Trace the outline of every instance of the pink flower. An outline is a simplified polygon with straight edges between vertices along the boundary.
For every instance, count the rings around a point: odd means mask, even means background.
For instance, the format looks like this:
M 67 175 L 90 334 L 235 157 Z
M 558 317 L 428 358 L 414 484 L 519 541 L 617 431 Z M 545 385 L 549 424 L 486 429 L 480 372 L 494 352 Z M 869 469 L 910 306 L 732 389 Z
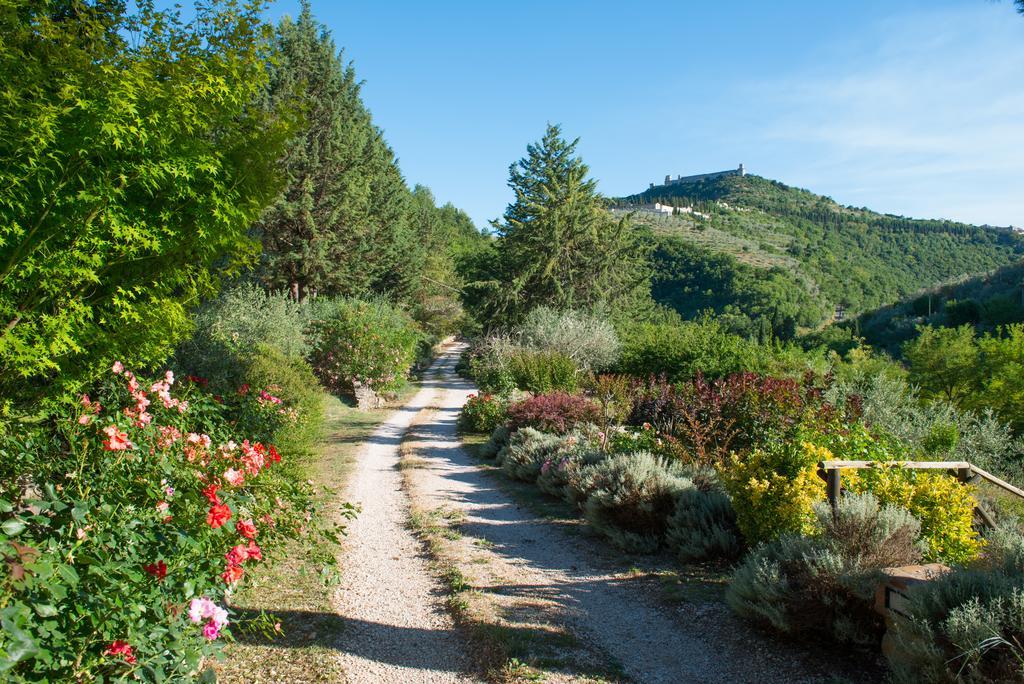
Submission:
M 203 597 L 201 598 L 195 598 L 191 601 L 188 613 L 190 620 L 194 623 L 198 624 L 208 617 L 212 616 L 213 612 L 217 607 L 209 598 Z
M 83 414 L 77 420 L 78 424 L 83 425 L 87 425 L 91 422 L 93 417 L 88 414 Z
M 112 424 L 102 430 L 108 436 L 103 445 L 105 450 L 112 451 L 116 451 L 125 450 L 133 448 L 133 444 L 128 439 L 128 434 L 120 430 L 117 426 Z
M 244 482 L 245 477 L 243 472 L 234 468 L 230 468 L 224 472 L 223 476 L 226 481 L 233 486 L 241 486 Z
M 115 374 L 122 374 L 124 371 L 124 367 L 120 361 L 114 361 L 111 371 Z
M 157 511 L 162 513 L 167 511 L 169 508 L 169 503 L 166 501 L 159 501 L 155 507 Z
M 219 636 L 219 629 L 215 623 L 211 619 L 211 621 L 205 624 L 202 631 L 203 635 L 206 639 L 211 641 L 217 639 Z

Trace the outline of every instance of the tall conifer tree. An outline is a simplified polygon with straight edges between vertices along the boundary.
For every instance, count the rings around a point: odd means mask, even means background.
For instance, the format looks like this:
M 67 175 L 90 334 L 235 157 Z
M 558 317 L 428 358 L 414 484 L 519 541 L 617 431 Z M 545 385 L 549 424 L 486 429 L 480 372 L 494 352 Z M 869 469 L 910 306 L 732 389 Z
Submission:
M 308 2 L 304 2 L 298 19 L 284 18 L 275 32 L 279 58 L 273 67 L 266 98 L 268 108 L 291 103 L 304 121 L 280 162 L 287 179 L 287 187 L 256 228 L 265 248 L 261 276 L 269 287 L 287 289 L 298 299 L 316 293 L 348 295 L 387 290 L 400 297 L 409 288 L 420 259 L 407 219 L 409 193 L 392 153 L 363 103 L 354 70 L 337 48 L 327 30 L 313 18 Z
M 605 199 L 597 192 L 596 182 L 588 177 L 589 167 L 574 153 L 579 139 L 569 142 L 562 137 L 560 127 L 549 124 L 542 141 L 527 146 L 527 156 L 510 166 L 509 183 L 516 197 L 507 208 L 502 221 L 495 221 L 493 225 L 499 237 L 497 244 L 497 268 L 492 279 L 475 283 L 476 290 L 482 290 L 482 315 L 491 322 L 510 323 L 518 320 L 533 308 L 543 305 L 559 309 L 585 309 L 603 303 L 620 306 L 642 299 L 649 287 L 646 239 L 624 219 L 616 219 L 605 210 Z

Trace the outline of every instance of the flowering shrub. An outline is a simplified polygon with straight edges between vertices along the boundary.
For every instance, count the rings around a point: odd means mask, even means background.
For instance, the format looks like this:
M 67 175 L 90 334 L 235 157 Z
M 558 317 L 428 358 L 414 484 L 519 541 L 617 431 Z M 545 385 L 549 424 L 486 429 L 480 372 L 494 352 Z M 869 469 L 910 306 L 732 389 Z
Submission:
M 890 504 L 905 508 L 921 522 L 921 536 L 926 545 L 925 558 L 931 561 L 962 563 L 977 557 L 984 543 L 973 526 L 974 506 L 973 488 L 944 473 L 889 467 L 880 467 L 843 474 L 844 486 L 852 492 L 870 492 L 884 505 Z M 826 448 L 824 459 L 863 460 L 885 462 L 912 460 L 913 453 L 896 440 L 870 431 L 862 424 L 854 424 L 844 431 L 817 438 Z
M 688 460 L 689 456 L 678 440 L 670 435 L 663 435 L 657 432 L 650 423 L 644 423 L 638 431 L 619 426 L 608 429 L 603 435 L 606 435 L 603 446 L 608 451 L 615 454 L 642 451 L 649 452 L 657 456 L 676 461 Z
M 515 431 L 524 427 L 532 427 L 543 432 L 551 432 L 559 434 L 566 434 L 581 424 L 597 422 L 600 410 L 595 403 L 584 397 L 563 392 L 553 392 L 536 396 L 511 404 L 508 409 L 510 427 Z
M 378 392 L 395 390 L 403 381 L 415 359 L 420 334 L 411 318 L 405 313 L 383 300 L 366 301 L 346 299 L 337 299 L 320 302 L 313 314 L 314 319 L 310 326 L 312 349 L 309 360 L 321 382 L 332 391 L 349 393 L 357 386 L 365 386 Z
M 771 441 L 763 447 L 757 447 L 744 457 L 734 454 L 718 469 L 721 482 L 732 500 L 737 518 L 737 523 L 747 542 L 752 546 L 763 541 L 769 541 L 784 533 L 814 534 L 816 520 L 813 505 L 824 498 L 825 490 L 824 483 L 817 475 L 817 463 L 831 457 L 827 450 L 806 441 L 787 441 Z
M 223 602 L 226 591 L 259 565 L 276 540 L 308 530 L 312 513 L 306 488 L 282 476 L 280 452 L 257 435 L 240 436 L 233 423 L 248 410 L 250 426 L 259 424 L 255 416 L 278 416 L 282 405 L 257 393 L 233 397 L 230 404 L 218 402 L 195 382 L 178 391 L 173 373 L 147 383 L 115 363 L 112 377 L 95 397 L 83 396 L 77 413 L 46 428 L 4 439 L 0 446 L 0 550 L 7 569 L 0 579 L 0 650 L 6 677 L 33 680 L 87 681 L 159 674 L 168 679 L 194 676 L 203 657 L 212 653 L 231 623 Z M 262 425 L 260 433 L 272 433 L 274 426 Z
M 507 414 L 505 400 L 490 394 L 482 394 L 480 395 L 471 395 L 461 410 L 458 422 L 460 429 L 466 432 L 485 434 L 492 434 L 494 430 L 505 422 Z

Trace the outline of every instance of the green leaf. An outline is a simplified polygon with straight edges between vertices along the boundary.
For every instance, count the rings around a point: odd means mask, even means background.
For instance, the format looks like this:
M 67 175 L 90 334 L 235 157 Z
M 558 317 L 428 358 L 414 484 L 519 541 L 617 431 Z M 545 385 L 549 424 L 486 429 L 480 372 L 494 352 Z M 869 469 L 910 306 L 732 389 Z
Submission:
M 4 534 L 11 537 L 16 536 L 24 530 L 26 526 L 22 520 L 18 519 L 10 519 L 1 524 L 0 525 L 0 530 L 2 530 Z

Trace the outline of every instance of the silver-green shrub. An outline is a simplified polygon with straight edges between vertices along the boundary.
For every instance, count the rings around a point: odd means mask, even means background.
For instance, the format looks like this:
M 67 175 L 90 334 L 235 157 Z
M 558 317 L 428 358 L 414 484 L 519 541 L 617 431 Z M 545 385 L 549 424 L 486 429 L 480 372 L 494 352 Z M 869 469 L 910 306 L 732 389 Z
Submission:
M 239 384 L 242 371 L 242 360 L 262 345 L 273 348 L 291 359 L 302 358 L 309 349 L 305 332 L 308 320 L 306 307 L 291 300 L 284 293 L 268 293 L 256 285 L 247 283 L 223 291 L 219 297 L 204 304 L 196 313 L 193 336 L 181 345 L 175 355 L 175 365 L 184 372 L 205 378 L 217 383 Z
M 480 448 L 478 453 L 483 458 L 488 459 L 492 459 L 496 458 L 499 452 L 508 444 L 511 434 L 509 428 L 504 425 L 500 425 L 494 430 L 487 441 Z
M 667 526 L 679 491 L 693 484 L 668 463 L 646 451 L 629 454 L 613 455 L 586 469 L 590 491 L 583 505 L 584 516 L 590 525 L 617 546 L 631 552 L 649 553 L 655 551 L 664 543 Z
M 582 369 L 603 370 L 611 367 L 617 362 L 621 346 L 613 325 L 604 316 L 572 311 L 559 311 L 545 307 L 538 307 L 530 312 L 516 331 L 520 345 L 533 351 L 550 351 L 557 352 L 571 359 Z
M 971 567 L 958 568 L 930 582 L 913 587 L 909 593 L 909 619 L 898 620 L 892 634 L 899 656 L 891 662 L 897 682 L 966 682 L 971 683 L 1024 681 L 1024 539 L 1018 527 L 1002 526 L 989 534 L 985 556 Z
M 736 515 L 729 496 L 718 487 L 704 488 L 696 486 L 692 480 L 686 480 L 691 485 L 681 490 L 676 497 L 674 511 L 668 522 L 666 537 L 667 545 L 676 552 L 681 561 L 690 562 L 721 558 L 730 559 L 738 557 L 742 550 L 741 536 L 736 525 Z
M 786 634 L 830 634 L 837 642 L 875 643 L 882 634 L 882 619 L 872 608 L 872 598 L 883 568 L 918 563 L 922 556 L 917 541 L 921 524 L 905 510 L 892 506 L 881 507 L 871 494 L 844 496 L 835 515 L 826 503 L 816 508 L 818 532 L 812 536 L 787 535 L 753 550 L 735 572 L 726 594 L 726 602 L 738 614 L 769 625 Z
M 500 451 L 497 456 L 498 463 L 509 477 L 529 482 L 535 482 L 546 460 L 564 450 L 566 438 L 562 436 L 544 433 L 532 428 L 522 428 L 512 435 L 507 446 Z

